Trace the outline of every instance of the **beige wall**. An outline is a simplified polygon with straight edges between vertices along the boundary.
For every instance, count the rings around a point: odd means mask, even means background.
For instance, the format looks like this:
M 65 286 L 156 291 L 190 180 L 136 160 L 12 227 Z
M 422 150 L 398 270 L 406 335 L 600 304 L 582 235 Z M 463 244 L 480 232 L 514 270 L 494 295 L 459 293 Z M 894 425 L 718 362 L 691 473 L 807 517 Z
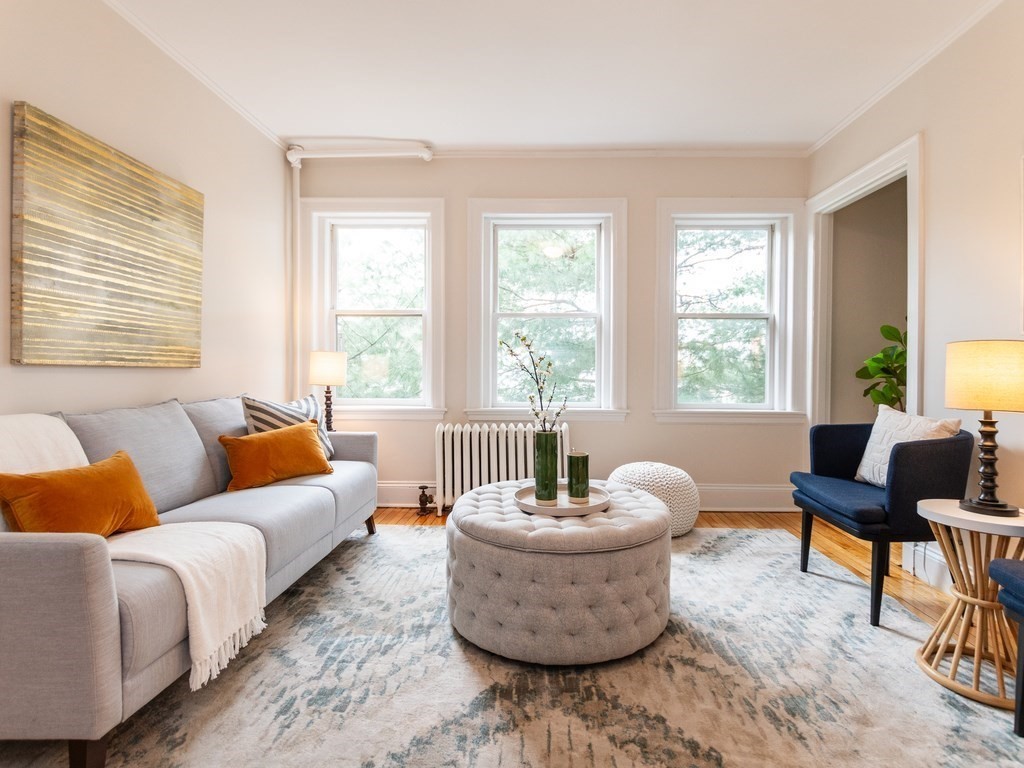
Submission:
M 602 478 L 621 463 L 644 459 L 667 462 L 687 469 L 703 489 L 705 506 L 789 506 L 788 472 L 805 463 L 806 425 L 657 425 L 653 419 L 654 380 L 656 201 L 658 197 L 804 197 L 807 184 L 805 159 L 684 158 L 610 159 L 436 159 L 429 163 L 416 160 L 366 161 L 304 161 L 301 190 L 304 197 L 442 197 L 445 201 L 447 247 L 445 268 L 446 340 L 445 350 L 446 422 L 466 422 L 467 281 L 467 200 L 476 197 L 543 198 L 626 197 L 628 202 L 628 414 L 624 423 L 571 422 L 576 446 L 591 453 L 592 475 Z M 417 482 L 434 483 L 433 422 L 381 421 L 372 423 L 348 422 L 346 426 L 375 429 L 380 433 L 381 477 L 384 482 L 414 487 Z
M 930 416 L 961 416 L 967 429 L 976 430 L 979 413 L 947 411 L 944 406 L 944 344 L 953 340 L 976 338 L 1022 339 L 1021 259 L 1021 167 L 1024 145 L 1024 3 L 1004 2 L 960 39 L 812 156 L 809 193 L 818 192 L 918 132 L 923 134 L 924 337 L 923 412 Z M 1024 415 L 999 413 L 1000 496 L 1017 503 L 1024 502 Z
M 284 396 L 285 323 L 284 258 L 287 166 L 278 148 L 99 0 L 10 0 L 4 3 L 0 43 L 0 203 L 0 284 L 5 285 L 0 303 L 4 327 L 0 344 L 0 413 L 60 410 L 73 411 L 158 401 L 172 397 L 193 399 L 245 390 L 271 397 Z M 201 369 L 129 369 L 10 365 L 9 313 L 11 101 L 24 100 L 202 192 L 205 196 L 204 283 Z
M 894 325 L 902 330 L 906 328 L 907 299 L 907 187 L 904 177 L 834 213 L 832 221 L 833 236 L 830 422 L 835 423 L 871 422 L 875 416 L 875 405 L 861 393 L 870 382 L 857 379 L 854 375 L 866 359 L 890 343 L 881 338 L 879 329 L 882 324 Z

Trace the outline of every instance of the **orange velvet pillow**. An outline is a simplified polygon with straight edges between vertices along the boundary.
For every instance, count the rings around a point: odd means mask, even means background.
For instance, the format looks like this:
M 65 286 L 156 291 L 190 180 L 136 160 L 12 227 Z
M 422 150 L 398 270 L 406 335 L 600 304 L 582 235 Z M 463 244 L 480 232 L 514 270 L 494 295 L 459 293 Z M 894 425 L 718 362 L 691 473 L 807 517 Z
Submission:
M 333 473 L 333 468 L 326 458 L 318 433 L 317 420 L 310 421 L 265 432 L 238 437 L 222 435 L 218 438 L 225 450 L 232 477 L 227 489 L 231 491 L 262 486 L 278 481 L 304 475 Z
M 4 511 L 14 530 L 26 532 L 84 532 L 108 536 L 116 532 L 134 530 L 160 525 L 157 511 L 130 456 L 125 451 L 119 451 L 109 458 L 87 466 L 28 474 L 0 474 L 0 497 L 4 502 Z

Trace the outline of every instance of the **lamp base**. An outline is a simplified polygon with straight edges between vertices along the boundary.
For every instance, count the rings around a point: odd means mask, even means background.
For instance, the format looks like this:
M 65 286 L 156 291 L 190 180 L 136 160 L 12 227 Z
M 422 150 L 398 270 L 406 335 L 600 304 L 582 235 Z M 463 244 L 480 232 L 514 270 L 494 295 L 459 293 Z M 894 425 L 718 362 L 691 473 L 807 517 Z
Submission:
M 1009 517 L 1015 517 L 1019 516 L 1019 507 L 1002 502 L 991 502 L 981 501 L 977 499 L 965 499 L 960 501 L 959 506 L 963 510 L 976 513 L 996 516 Z

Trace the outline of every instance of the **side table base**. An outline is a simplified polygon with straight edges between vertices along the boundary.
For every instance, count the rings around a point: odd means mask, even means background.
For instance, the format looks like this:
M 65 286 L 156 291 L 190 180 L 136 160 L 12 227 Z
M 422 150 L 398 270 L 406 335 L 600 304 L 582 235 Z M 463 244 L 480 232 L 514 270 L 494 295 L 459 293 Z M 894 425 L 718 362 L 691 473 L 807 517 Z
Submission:
M 997 600 L 998 586 L 988 576 L 988 565 L 992 558 L 1008 556 L 1010 537 L 969 531 L 929 521 L 930 525 L 951 571 L 955 586 L 951 591 L 953 599 L 924 645 L 915 654 L 917 663 L 926 674 L 942 686 L 975 701 L 1003 709 L 1013 710 L 1015 703 L 1012 693 L 1018 652 L 1016 632 L 1005 615 L 1002 606 Z M 1013 556 L 1020 560 L 1022 548 L 1018 546 Z

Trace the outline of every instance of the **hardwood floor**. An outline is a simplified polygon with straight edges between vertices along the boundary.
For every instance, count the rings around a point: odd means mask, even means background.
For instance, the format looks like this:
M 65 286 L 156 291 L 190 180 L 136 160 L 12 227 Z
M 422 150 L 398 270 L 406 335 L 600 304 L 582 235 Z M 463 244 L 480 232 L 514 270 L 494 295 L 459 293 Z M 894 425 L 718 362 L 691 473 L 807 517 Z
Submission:
M 885 592 L 895 598 L 915 614 L 930 624 L 935 624 L 949 603 L 949 596 L 915 577 L 900 567 L 901 547 L 895 546 L 892 553 L 891 572 L 885 581 Z M 852 572 L 866 582 L 870 581 L 870 544 L 858 540 L 816 518 L 812 538 L 812 547 Z M 695 527 L 718 528 L 770 528 L 784 530 L 799 538 L 800 532 L 800 513 L 701 512 Z M 374 518 L 378 525 L 443 525 L 446 518 L 437 516 L 432 509 L 429 515 L 417 516 L 417 509 L 401 508 L 378 508 Z M 868 601 L 865 593 L 864 620 L 867 621 Z

